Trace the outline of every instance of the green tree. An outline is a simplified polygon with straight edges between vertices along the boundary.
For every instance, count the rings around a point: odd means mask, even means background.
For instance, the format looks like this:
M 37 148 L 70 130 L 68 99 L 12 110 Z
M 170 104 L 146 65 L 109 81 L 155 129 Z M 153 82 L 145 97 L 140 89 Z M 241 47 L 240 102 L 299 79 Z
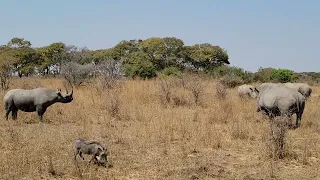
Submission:
M 190 62 L 196 69 L 206 69 L 225 64 L 230 64 L 228 55 L 226 51 L 218 46 L 214 46 L 208 43 L 204 43 L 202 44 L 196 44 L 192 46 L 185 46 L 184 49 L 184 58 L 186 62 Z
M 13 64 L 18 61 L 18 59 L 11 49 L 12 48 L 10 48 L 6 46 L 2 46 L 1 48 L 0 46 L 0 79 L 1 89 L 5 90 L 8 89 L 10 73 L 13 69 Z
M 165 67 L 174 66 L 172 65 L 178 66 L 179 64 L 179 62 L 177 61 L 181 60 L 183 53 L 184 42 L 180 39 L 173 37 L 165 37 L 163 39 L 165 46 L 164 61 L 164 65 Z
M 156 76 L 156 70 L 154 65 L 151 61 L 150 57 L 145 53 L 140 51 L 136 52 L 133 52 L 129 54 L 126 55 L 125 59 L 127 59 L 123 62 L 127 62 L 124 65 L 124 71 L 126 75 L 134 78 L 138 76 L 144 78 L 151 78 Z
M 38 53 L 41 55 L 42 61 L 39 67 L 40 73 L 41 71 L 43 75 L 48 74 L 49 74 L 49 69 L 50 67 L 55 65 L 57 68 L 55 71 L 55 73 L 59 74 L 60 72 L 60 68 L 66 53 L 65 44 L 61 42 L 57 42 L 53 43 L 48 46 L 43 47 L 38 49 Z
M 74 45 L 68 45 L 70 46 L 65 46 L 65 50 L 62 52 L 61 57 L 62 64 L 65 63 L 70 62 L 74 62 L 84 65 L 82 64 L 86 64 L 92 62 L 93 60 L 91 56 L 93 51 L 91 51 L 86 47 L 84 47 L 80 48 Z
M 35 69 L 34 68 L 39 59 L 39 57 L 35 49 L 31 48 L 31 44 L 30 41 L 28 41 L 22 38 L 16 38 L 16 37 L 12 39 L 7 43 L 7 46 L 14 55 L 15 57 L 15 62 L 13 62 L 14 71 L 18 72 L 20 78 L 23 74 L 27 76 L 33 73 Z
M 280 69 L 273 69 L 271 73 L 271 80 L 275 82 L 285 83 L 288 82 L 292 81 L 293 77 L 293 71 L 286 69 L 282 69 L 278 68 Z
M 141 42 L 142 49 L 149 57 L 153 63 L 154 63 L 157 70 L 160 70 L 164 68 L 164 62 L 163 62 L 165 50 L 166 50 L 164 41 L 160 38 L 156 37 L 152 37 Z
M 13 48 L 18 48 L 27 47 L 31 47 L 31 45 L 30 41 L 25 40 L 24 38 L 19 38 L 15 37 L 11 39 L 7 44 L 8 47 Z
M 182 56 L 181 51 L 182 53 L 184 43 L 183 42 L 183 41 L 174 37 L 166 37 L 164 38 L 152 37 L 141 42 L 141 44 L 143 51 L 149 55 L 152 61 L 155 65 L 157 70 L 161 70 L 167 67 L 175 65 L 178 65 L 178 61 Z
M 141 51 L 141 47 L 140 44 L 142 40 L 132 40 L 128 41 L 124 40 L 120 42 L 119 43 L 111 49 L 113 50 L 108 53 L 110 53 L 112 58 L 117 61 L 122 60 L 122 58 L 126 55 L 130 53 L 135 52 Z
M 115 52 L 113 48 L 109 48 L 111 49 L 103 49 L 92 51 L 89 52 L 89 57 L 88 61 L 89 59 L 90 61 L 95 63 L 96 64 L 101 63 L 99 62 L 107 61 L 111 60 L 118 59 L 115 55 Z

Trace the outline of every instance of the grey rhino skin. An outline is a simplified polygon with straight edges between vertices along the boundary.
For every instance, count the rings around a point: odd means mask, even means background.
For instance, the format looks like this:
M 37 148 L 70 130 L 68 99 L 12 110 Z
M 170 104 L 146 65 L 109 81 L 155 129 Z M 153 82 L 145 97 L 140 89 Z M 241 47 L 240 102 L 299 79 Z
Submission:
M 17 114 L 18 110 L 26 112 L 37 112 L 40 121 L 44 120 L 43 119 L 43 115 L 46 111 L 48 107 L 57 102 L 64 103 L 70 103 L 73 99 L 73 88 L 70 93 L 62 94 L 60 89 L 54 89 L 39 87 L 41 88 L 37 88 L 28 90 L 24 89 L 13 89 L 8 91 L 5 95 L 3 99 L 5 112 L 5 117 L 8 121 L 8 116 L 11 111 L 12 113 L 12 119 L 15 120 L 17 119 Z
M 310 97 L 310 96 L 312 92 L 312 88 L 306 83 L 284 83 L 284 86 L 295 89 L 296 90 L 306 97 L 306 98 Z
M 237 90 L 238 91 L 238 95 L 241 97 L 249 97 L 256 98 L 258 95 L 259 91 L 254 86 L 245 84 L 240 86 L 239 86 Z
M 260 92 L 258 93 L 262 93 L 265 89 L 266 90 L 270 88 L 282 86 L 284 85 L 281 83 L 263 83 L 257 87 L 257 90 Z
M 99 142 L 91 140 L 77 139 L 75 140 L 74 151 L 74 160 L 76 160 L 76 157 L 79 153 L 79 155 L 84 161 L 84 157 L 81 155 L 84 154 L 92 155 L 92 157 L 90 161 L 88 162 L 91 163 L 93 159 L 95 164 L 97 161 L 99 165 L 104 165 L 102 166 L 106 167 L 107 159 L 107 154 L 106 150 Z
M 257 112 L 262 111 L 271 118 L 278 116 L 284 115 L 288 117 L 290 117 L 294 114 L 296 114 L 296 123 L 295 128 L 298 128 L 300 125 L 303 112 L 304 112 L 305 104 L 306 99 L 305 98 L 302 94 L 293 89 L 287 87 L 281 86 L 274 86 L 266 89 L 259 94 L 257 100 L 258 107 Z

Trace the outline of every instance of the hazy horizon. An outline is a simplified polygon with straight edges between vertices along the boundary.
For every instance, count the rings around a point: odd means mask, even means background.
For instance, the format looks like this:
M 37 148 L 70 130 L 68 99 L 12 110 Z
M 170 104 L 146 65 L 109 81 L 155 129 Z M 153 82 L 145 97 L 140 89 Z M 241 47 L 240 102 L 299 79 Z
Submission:
M 139 39 L 146 39 L 152 37 L 176 37 L 182 39 L 186 45 L 209 43 L 219 46 L 227 50 L 231 66 L 237 66 L 255 73 L 259 67 L 285 68 L 300 72 L 318 72 L 320 56 L 316 49 L 320 38 L 317 34 L 320 30 L 319 18 L 320 14 L 318 10 L 320 6 L 320 1 L 307 1 L 303 2 L 295 0 L 284 0 L 280 2 L 274 0 L 261 2 L 251 0 L 241 1 L 211 1 L 207 0 L 199 1 L 156 1 L 152 2 L 140 0 L 116 2 L 106 1 L 102 2 L 94 1 L 78 1 L 74 3 L 67 1 L 44 2 L 39 0 L 21 1 L 1 1 L 0 14 L 3 18 L 0 33 L 0 44 L 6 44 L 12 37 L 20 37 L 30 41 L 33 47 L 38 47 L 61 41 L 68 45 L 74 45 L 91 49 L 98 49 L 111 48 L 122 40 Z

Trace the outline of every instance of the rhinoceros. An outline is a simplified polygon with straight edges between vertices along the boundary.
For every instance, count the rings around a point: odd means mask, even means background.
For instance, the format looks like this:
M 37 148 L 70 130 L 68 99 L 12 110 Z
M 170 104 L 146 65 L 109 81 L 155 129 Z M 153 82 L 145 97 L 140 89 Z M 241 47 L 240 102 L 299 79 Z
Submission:
M 258 96 L 259 92 L 254 86 L 245 84 L 240 86 L 239 86 L 237 90 L 238 91 L 238 95 L 241 97 L 249 97 L 256 98 Z
M 263 93 L 261 92 L 263 91 L 270 88 L 281 86 L 283 86 L 283 84 L 281 83 L 273 83 L 269 82 L 267 83 L 263 83 L 257 87 L 257 91 L 258 89 L 259 93 Z
M 85 140 L 80 138 L 75 140 L 74 149 L 74 160 L 76 160 L 76 156 L 79 155 L 84 161 L 84 157 L 81 155 L 84 154 L 92 155 L 92 157 L 90 161 L 89 160 L 89 165 L 94 159 L 94 163 L 98 163 L 98 164 L 106 167 L 107 159 L 107 155 L 106 148 L 101 145 L 102 144 L 97 141 L 91 140 Z
M 257 112 L 262 111 L 271 118 L 278 116 L 284 115 L 291 118 L 292 114 L 296 114 L 296 128 L 300 126 L 301 121 L 305 106 L 305 102 L 306 100 L 304 96 L 295 90 L 287 87 L 281 86 L 274 86 L 274 87 L 266 89 L 258 95 L 257 101 L 258 107 Z
M 18 110 L 26 112 L 37 112 L 40 121 L 44 120 L 43 119 L 43 115 L 46 111 L 48 107 L 57 102 L 64 103 L 68 103 L 72 102 L 73 98 L 73 87 L 71 92 L 66 91 L 66 94 L 62 94 L 60 89 L 53 89 L 40 87 L 33 89 L 12 89 L 8 91 L 5 95 L 3 99 L 5 112 L 5 117 L 8 121 L 8 116 L 11 111 L 12 113 L 12 119 L 15 120 L 17 119 L 17 114 Z
M 304 83 L 284 83 L 284 86 L 291 88 L 296 90 L 307 98 L 310 97 L 311 93 L 312 93 L 312 89 L 308 84 Z

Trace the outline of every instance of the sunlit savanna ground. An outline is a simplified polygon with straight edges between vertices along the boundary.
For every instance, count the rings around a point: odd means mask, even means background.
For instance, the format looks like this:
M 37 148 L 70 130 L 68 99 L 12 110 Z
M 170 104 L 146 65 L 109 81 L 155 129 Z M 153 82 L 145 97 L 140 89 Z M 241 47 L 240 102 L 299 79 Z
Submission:
M 159 96 L 164 93 L 160 88 L 158 80 L 128 80 L 111 90 L 102 89 L 97 82 L 74 88 L 74 101 L 68 104 L 55 104 L 48 108 L 44 116 L 46 123 L 39 123 L 36 113 L 26 113 L 18 111 L 18 121 L 13 121 L 10 114 L 9 122 L 5 120 L 3 115 L 0 120 L 0 179 L 121 179 L 272 179 L 320 179 L 320 111 L 319 107 L 320 99 L 318 95 L 320 86 L 312 85 L 314 95 L 307 103 L 300 128 L 288 131 L 285 139 L 287 155 L 284 159 L 274 161 L 268 156 L 269 152 L 267 140 L 269 133 L 268 119 L 264 118 L 260 113 L 256 113 L 256 103 L 254 99 L 242 100 L 236 95 L 236 89 L 228 89 L 225 99 L 220 99 L 216 93 L 216 80 L 203 80 L 202 84 L 207 84 L 197 106 L 192 95 L 179 81 L 171 84 L 171 100 L 167 106 Z M 73 140 L 80 137 L 87 139 L 95 139 L 106 145 L 109 151 L 110 168 L 98 167 L 94 165 L 87 166 L 89 155 L 84 163 L 79 157 L 76 164 L 73 160 Z M 22 78 L 13 80 L 9 88 L 34 88 L 40 86 L 63 89 L 63 79 Z M 3 104 L 1 104 L 2 113 L 3 114 Z M 2 98 L 5 92 L 1 92 Z

